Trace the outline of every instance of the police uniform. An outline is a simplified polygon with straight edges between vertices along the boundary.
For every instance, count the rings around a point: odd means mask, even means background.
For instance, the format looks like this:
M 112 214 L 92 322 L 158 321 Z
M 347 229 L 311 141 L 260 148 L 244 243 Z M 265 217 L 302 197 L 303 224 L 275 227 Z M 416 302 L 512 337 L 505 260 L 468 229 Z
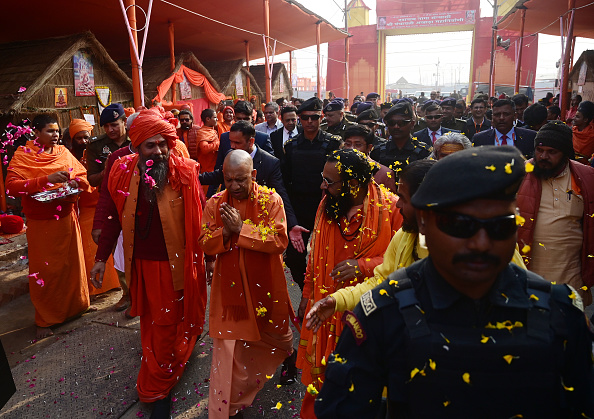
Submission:
M 322 197 L 320 186 L 322 179 L 320 173 L 322 172 L 328 156 L 335 150 L 339 149 L 342 142 L 341 137 L 319 130 L 315 138 L 311 141 L 306 138 L 303 132 L 294 137 L 285 144 L 284 149 L 285 153 L 281 165 L 284 182 L 299 225 L 311 231 L 313 227 L 317 209 Z M 291 270 L 293 279 L 302 287 L 306 266 L 306 254 L 297 252 L 290 244 L 286 252 L 286 264 Z M 299 109 L 299 113 L 306 111 L 321 111 L 322 102 L 315 97 L 304 102 Z M 304 242 L 308 243 L 309 235 L 304 233 L 303 238 Z
M 592 364 L 592 341 L 578 294 L 566 285 L 553 285 L 539 276 L 509 263 L 498 275 L 492 286 L 481 298 L 473 299 L 455 289 L 440 273 L 430 256 L 393 273 L 377 287 L 363 295 L 354 312 L 345 312 L 343 319 L 346 325 L 334 353 L 329 359 L 323 386 L 316 402 L 317 418 L 352 417 L 373 417 L 379 408 L 383 386 L 388 387 L 388 416 L 398 418 L 571 418 L 594 417 L 594 382 Z M 482 198 L 512 201 L 525 174 L 522 157 L 518 150 L 508 146 L 489 146 L 459 151 L 435 163 L 410 201 L 418 209 L 437 211 Z
M 131 142 L 127 136 L 125 141 L 119 146 L 112 141 L 105 133 L 98 138 L 91 140 L 86 150 L 87 154 L 87 171 L 88 175 L 93 175 L 101 172 L 104 170 L 105 164 L 110 154 L 120 148 L 128 146 Z M 123 117 L 125 114 L 123 106 L 119 103 L 113 103 L 103 109 L 100 116 L 100 126 L 103 126 L 108 123 L 114 122 Z
M 397 173 L 412 161 L 421 160 L 427 158 L 431 153 L 431 147 L 426 144 L 411 137 L 404 146 L 403 148 L 399 149 L 394 142 L 389 139 L 373 149 L 370 154 L 370 157 L 374 160 L 392 169 Z
M 332 135 L 336 135 L 343 138 L 345 130 L 350 126 L 354 124 L 348 120 L 345 115 L 342 119 L 338 124 L 332 126 L 328 126 L 327 122 L 320 124 L 320 129 Z M 337 111 L 344 111 L 344 103 L 342 99 L 336 98 L 326 104 L 328 105 L 324 108 L 324 112 Z
M 458 131 L 464 134 L 467 127 L 466 122 L 460 119 L 454 118 L 451 119 L 447 121 L 443 120 L 441 124 L 441 126 L 447 128 Z

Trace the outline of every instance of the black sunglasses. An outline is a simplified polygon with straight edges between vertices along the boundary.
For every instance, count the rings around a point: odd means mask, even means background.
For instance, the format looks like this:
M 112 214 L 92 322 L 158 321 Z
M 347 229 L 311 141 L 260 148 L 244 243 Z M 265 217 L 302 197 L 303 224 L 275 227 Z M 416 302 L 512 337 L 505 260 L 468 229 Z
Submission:
M 393 126 L 398 125 L 399 127 L 403 127 L 411 122 L 413 120 L 407 119 L 409 120 L 386 120 L 385 122 L 387 126 Z
M 427 120 L 435 120 L 443 117 L 442 113 L 437 115 L 426 115 L 425 118 Z
M 314 114 L 312 115 L 306 115 L 300 116 L 300 120 L 304 121 L 311 120 L 316 121 L 320 119 L 322 115 L 318 114 Z
M 480 229 L 484 228 L 489 236 L 493 240 L 504 240 L 509 238 L 516 233 L 517 229 L 516 218 L 514 214 L 486 219 L 480 219 L 466 215 L 453 212 L 436 212 L 435 214 L 437 227 L 443 232 L 450 236 L 458 238 L 469 238 L 474 236 Z

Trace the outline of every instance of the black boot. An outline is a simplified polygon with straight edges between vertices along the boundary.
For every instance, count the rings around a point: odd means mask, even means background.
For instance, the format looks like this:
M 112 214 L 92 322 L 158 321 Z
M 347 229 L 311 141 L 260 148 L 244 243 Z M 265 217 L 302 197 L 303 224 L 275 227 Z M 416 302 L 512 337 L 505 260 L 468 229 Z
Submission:
M 156 400 L 153 404 L 153 409 L 151 414 L 150 419 L 170 419 L 171 415 L 170 416 L 171 406 L 171 394 L 163 399 Z
M 289 385 L 295 383 L 297 374 L 296 361 L 297 351 L 294 350 L 292 354 L 288 358 L 287 357 L 283 363 L 281 371 L 281 375 L 279 379 L 279 385 Z

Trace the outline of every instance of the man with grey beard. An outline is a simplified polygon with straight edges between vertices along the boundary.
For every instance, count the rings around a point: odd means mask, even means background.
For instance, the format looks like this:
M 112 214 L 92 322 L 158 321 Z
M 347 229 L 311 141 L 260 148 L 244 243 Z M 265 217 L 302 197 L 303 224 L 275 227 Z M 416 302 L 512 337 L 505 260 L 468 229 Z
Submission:
M 143 356 L 137 382 L 137 390 L 140 400 L 154 405 L 151 418 L 170 418 L 171 391 L 180 378 L 203 326 L 207 295 L 203 254 L 198 245 L 202 210 L 201 193 L 196 162 L 171 152 L 176 145 L 177 135 L 174 127 L 155 109 L 141 111 L 131 125 L 129 135 L 138 154 L 127 155 L 115 162 L 109 174 L 108 188 L 110 196 L 108 215 L 100 235 L 95 265 L 91 271 L 91 280 L 96 287 L 101 288 L 105 264 L 121 230 L 123 234 L 126 280 L 129 285 L 132 305 L 130 314 L 140 317 Z

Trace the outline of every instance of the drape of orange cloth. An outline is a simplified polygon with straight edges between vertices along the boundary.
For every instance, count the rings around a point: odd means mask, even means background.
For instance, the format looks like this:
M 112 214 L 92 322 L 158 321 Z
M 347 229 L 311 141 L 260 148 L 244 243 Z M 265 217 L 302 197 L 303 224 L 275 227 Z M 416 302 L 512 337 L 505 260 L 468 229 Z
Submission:
M 590 123 L 586 128 L 581 131 L 578 131 L 577 127 L 573 126 L 572 128 L 573 132 L 573 147 L 575 152 L 590 159 L 594 153 L 594 123 Z
M 221 118 L 217 123 L 217 127 L 216 127 L 219 137 L 224 133 L 230 131 L 233 121 L 231 123 L 227 123 Z
M 206 172 L 210 172 L 214 170 L 217 158 L 220 141 L 219 136 L 216 129 L 212 127 L 202 126 L 196 133 L 196 152 L 197 160 L 200 164 L 200 173 Z M 208 185 L 203 185 L 204 191 L 207 194 Z
M 137 381 L 137 390 L 140 401 L 148 403 L 165 398 L 177 383 L 183 372 L 197 340 L 197 336 L 186 332 L 183 326 L 184 306 L 183 302 L 184 292 L 174 290 L 170 267 L 168 261 L 157 261 L 134 259 L 133 274 L 129 285 L 132 304 L 131 314 L 140 316 L 142 355 L 141 365 Z
M 292 350 L 292 334 L 289 328 L 286 333 L 280 335 L 274 334 L 262 333 L 260 341 L 253 341 L 213 339 L 212 361 L 210 373 L 209 392 L 209 419 L 226 419 L 237 412 L 251 405 L 258 392 L 274 374 L 278 367 Z
M 313 304 L 343 287 L 355 285 L 367 277 L 373 276 L 373 269 L 382 262 L 384 254 L 392 237 L 402 224 L 402 217 L 396 205 L 397 197 L 372 181 L 368 187 L 368 193 L 361 210 L 348 221 L 343 216 L 340 227 L 336 221 L 331 222 L 325 211 L 326 197 L 320 202 L 311 239 L 312 246 L 307 267 L 303 292 L 303 297 L 308 299 L 306 313 L 310 310 Z M 302 382 L 306 385 L 312 384 L 319 389 L 323 381 L 325 368 L 322 360 L 328 360 L 330 354 L 334 349 L 343 328 L 342 313 L 336 313 L 324 323 L 317 333 L 302 327 L 297 359 L 297 366 L 302 369 Z M 356 259 L 363 276 L 348 283 L 338 283 L 329 275 L 337 264 L 348 259 Z M 354 237 L 352 241 L 346 241 L 341 232 L 347 237 Z
M 289 326 L 289 301 L 287 287 L 282 262 L 282 254 L 288 243 L 285 214 L 281 197 L 270 189 L 260 186 L 253 182 L 250 197 L 240 201 L 231 198 L 226 190 L 214 196 L 207 202 L 202 219 L 202 229 L 199 242 L 206 255 L 217 255 L 211 288 L 209 320 L 209 332 L 212 337 L 222 339 L 260 340 L 261 332 L 276 333 L 284 333 Z M 224 201 L 238 210 L 244 223 L 239 235 L 235 234 L 225 243 L 223 239 L 223 225 L 219 209 Z
M 27 220 L 27 236 L 29 259 L 29 291 L 31 300 L 35 308 L 35 324 L 40 327 L 47 327 L 62 323 L 69 318 L 84 312 L 90 304 L 85 268 L 84 255 L 81 240 L 79 223 L 75 213 L 71 213 L 56 220 Z
M 81 193 L 78 204 L 79 210 L 78 216 L 81 232 L 81 237 L 84 254 L 86 276 L 90 295 L 97 295 L 119 287 L 120 285 L 116 270 L 115 270 L 112 256 L 107 260 L 103 280 L 102 288 L 99 289 L 93 286 L 90 280 L 90 271 L 94 265 L 97 246 L 93 240 L 91 235 L 95 210 L 99 197 L 99 192 L 97 188 L 93 188 L 92 192 L 85 192 Z
M 184 262 L 184 281 L 183 286 L 185 303 L 184 326 L 194 335 L 201 334 L 204 322 L 204 310 L 206 303 L 206 286 L 204 268 L 203 255 L 196 239 L 196 235 L 200 225 L 202 216 L 202 209 L 198 176 L 199 169 L 196 162 L 178 156 L 172 152 L 169 158 L 169 168 L 168 179 L 172 190 L 182 191 L 184 210 L 185 255 Z M 130 185 L 134 172 L 138 171 L 139 154 L 132 154 L 122 158 L 113 166 L 108 179 L 108 189 L 117 209 L 121 222 L 126 201 L 129 194 Z
M 206 76 L 183 65 L 181 65 L 178 71 L 163 81 L 157 88 L 157 96 L 152 100 L 161 102 L 163 98 L 173 83 L 181 83 L 183 80 L 183 75 L 185 74 L 187 80 L 195 86 L 201 86 L 204 88 L 207 99 L 212 103 L 218 104 L 220 101 L 225 100 L 225 95 L 216 91 L 216 89 L 211 85 Z

